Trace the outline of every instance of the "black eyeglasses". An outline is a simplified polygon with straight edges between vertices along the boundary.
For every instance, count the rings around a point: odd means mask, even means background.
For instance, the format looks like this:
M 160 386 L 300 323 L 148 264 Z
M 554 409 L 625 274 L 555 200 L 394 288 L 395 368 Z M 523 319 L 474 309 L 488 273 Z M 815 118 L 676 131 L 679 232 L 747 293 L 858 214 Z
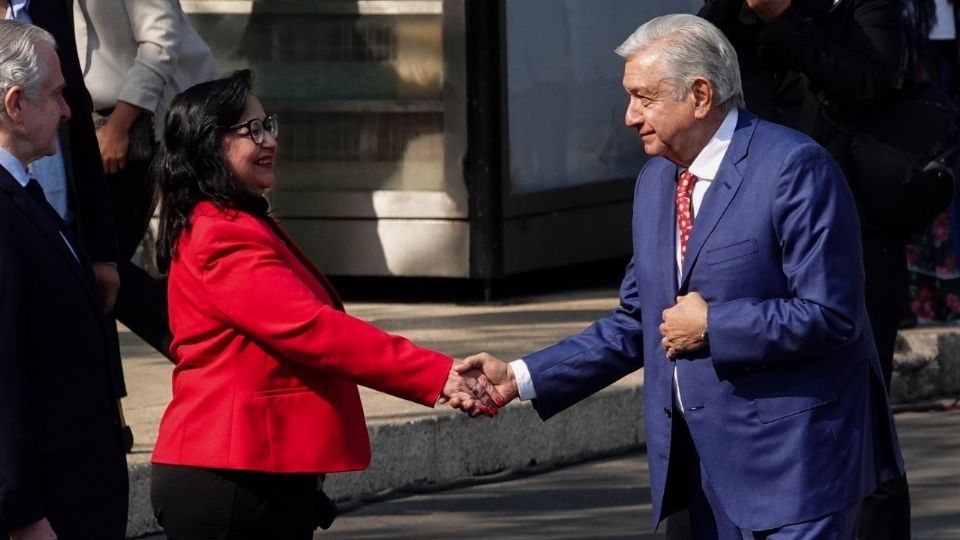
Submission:
M 247 128 L 248 134 L 253 142 L 258 145 L 261 145 L 268 131 L 274 138 L 278 137 L 279 130 L 278 117 L 276 114 L 271 114 L 262 119 L 252 119 L 242 123 L 229 127 L 228 130 L 238 130 L 242 128 Z

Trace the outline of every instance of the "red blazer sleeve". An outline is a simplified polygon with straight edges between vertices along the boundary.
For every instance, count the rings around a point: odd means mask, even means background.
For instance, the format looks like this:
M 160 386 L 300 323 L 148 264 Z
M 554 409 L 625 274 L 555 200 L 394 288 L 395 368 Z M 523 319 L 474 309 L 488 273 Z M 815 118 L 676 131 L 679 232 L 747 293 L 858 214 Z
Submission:
M 432 407 L 440 394 L 452 364 L 451 357 L 416 345 L 403 337 L 392 335 L 335 308 L 317 295 L 290 266 L 282 251 L 286 249 L 267 226 L 248 215 L 239 214 L 237 219 L 205 218 L 195 221 L 190 243 L 196 242 L 195 263 L 205 293 L 225 320 L 275 354 L 278 360 L 296 363 L 316 371 L 344 377 L 364 386 Z

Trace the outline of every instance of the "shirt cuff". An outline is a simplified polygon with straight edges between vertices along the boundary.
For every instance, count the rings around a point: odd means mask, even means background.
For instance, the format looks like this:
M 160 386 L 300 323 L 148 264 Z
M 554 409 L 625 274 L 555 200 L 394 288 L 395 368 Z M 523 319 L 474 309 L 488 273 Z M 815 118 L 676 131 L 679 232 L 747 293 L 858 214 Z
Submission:
M 520 399 L 522 401 L 532 400 L 536 398 L 536 394 L 529 371 L 528 367 L 521 358 L 510 363 L 510 366 L 513 370 L 517 385 Z

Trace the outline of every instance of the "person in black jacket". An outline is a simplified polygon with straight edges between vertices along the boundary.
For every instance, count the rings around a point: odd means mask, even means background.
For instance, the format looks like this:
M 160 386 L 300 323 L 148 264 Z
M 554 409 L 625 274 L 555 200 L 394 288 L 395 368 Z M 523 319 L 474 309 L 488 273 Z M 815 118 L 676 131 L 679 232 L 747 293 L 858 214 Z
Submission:
M 108 327 L 86 249 L 44 197 L 43 188 L 27 173 L 27 165 L 56 151 L 57 127 L 71 116 L 63 95 L 65 87 L 51 34 L 35 26 L 7 20 L 0 21 L 0 215 L 0 439 L 0 538 L 25 539 L 124 539 L 126 524 L 128 485 L 119 418 L 110 382 Z
M 57 55 L 66 84 L 63 95 L 66 103 L 74 114 L 59 127 L 59 140 L 62 150 L 63 168 L 66 175 L 68 204 L 71 216 L 68 225 L 90 256 L 95 280 L 104 312 L 112 313 L 118 297 L 120 282 L 118 270 L 119 255 L 112 200 L 108 188 L 101 162 L 101 157 L 93 121 L 88 112 L 92 110 L 92 100 L 86 88 L 77 53 L 71 14 L 71 2 L 60 0 L 26 0 L 20 12 L 14 13 L 8 0 L 0 0 L 0 9 L 5 8 L 8 16 L 37 26 L 52 34 L 57 44 Z M 119 409 L 121 398 L 127 396 L 115 322 L 108 323 L 110 383 Z M 125 444 L 129 450 L 133 443 L 132 430 L 125 426 Z
M 866 304 L 888 391 L 891 383 L 894 347 L 908 278 L 905 255 L 906 234 L 884 223 L 864 208 L 872 194 L 871 177 L 857 173 L 851 154 L 851 126 L 855 128 L 891 107 L 901 89 L 915 82 L 921 72 L 921 46 L 932 23 L 933 7 L 929 0 L 731 0 L 708 0 L 700 14 L 722 29 L 735 45 L 742 69 L 747 108 L 766 119 L 794 127 L 811 135 L 831 153 L 844 171 L 858 204 L 864 253 Z M 864 502 L 861 518 L 861 538 L 908 540 L 910 515 L 906 477 L 881 486 L 875 494 Z
M 63 148 L 64 167 L 67 178 L 68 200 L 73 216 L 71 227 L 90 254 L 104 309 L 110 312 L 115 301 L 119 284 L 117 273 L 117 245 L 112 210 L 102 167 L 94 126 L 89 114 L 74 114 L 60 129 L 60 141 Z M 36 25 L 51 33 L 57 42 L 57 54 L 67 85 L 64 91 L 64 99 L 74 112 L 92 110 L 92 102 L 84 84 L 76 49 L 68 3 L 61 0 L 32 0 L 26 3 L 25 14 L 18 13 L 15 18 Z M 7 12 L 10 7 L 9 0 L 0 0 L 0 11 Z

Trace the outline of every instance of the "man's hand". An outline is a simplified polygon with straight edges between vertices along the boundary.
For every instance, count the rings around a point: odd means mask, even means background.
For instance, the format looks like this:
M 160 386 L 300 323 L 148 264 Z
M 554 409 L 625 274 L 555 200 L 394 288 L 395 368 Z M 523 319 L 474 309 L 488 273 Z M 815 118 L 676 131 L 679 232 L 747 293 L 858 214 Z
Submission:
M 498 407 L 502 407 L 519 396 L 519 391 L 514 373 L 510 365 L 487 353 L 480 353 L 466 358 L 462 363 L 454 366 L 454 370 L 463 373 L 479 372 L 477 379 L 481 388 L 485 389 L 488 394 L 492 396 Z M 495 396 L 491 390 L 496 391 Z
M 706 338 L 708 305 L 698 293 L 691 292 L 686 295 L 677 297 L 677 302 L 674 306 L 663 311 L 662 316 L 663 321 L 659 328 L 663 337 L 661 343 L 669 358 L 674 359 L 680 354 L 692 352 L 705 348 L 707 344 Z
M 454 408 L 462 410 L 474 417 L 480 415 L 492 417 L 497 415 L 497 402 L 503 402 L 502 398 L 493 386 L 485 379 L 481 381 L 482 373 L 477 370 L 466 370 L 462 374 L 456 370 L 458 366 L 454 365 L 448 375 L 447 381 L 437 401 L 438 404 L 448 403 Z
M 46 517 L 35 522 L 15 530 L 10 531 L 10 540 L 56 540 L 57 536 Z
M 791 0 L 746 0 L 747 5 L 762 22 L 766 23 L 770 23 L 777 19 L 791 4 Z
M 92 264 L 96 284 L 101 296 L 102 303 L 105 314 L 110 313 L 115 305 L 120 285 L 120 279 L 118 273 L 116 264 L 107 262 L 101 262 Z

